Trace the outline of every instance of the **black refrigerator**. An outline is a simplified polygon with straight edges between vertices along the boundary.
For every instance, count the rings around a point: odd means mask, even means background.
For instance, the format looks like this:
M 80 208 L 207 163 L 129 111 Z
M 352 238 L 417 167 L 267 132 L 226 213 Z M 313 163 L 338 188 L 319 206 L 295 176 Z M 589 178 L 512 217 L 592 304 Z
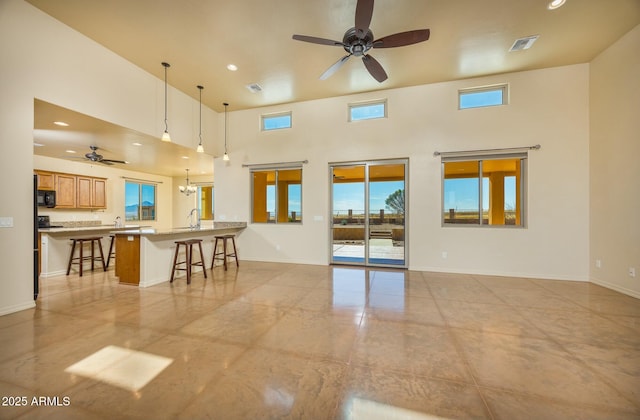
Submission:
M 39 292 L 39 245 L 38 222 L 37 188 L 37 175 L 34 175 L 33 178 L 33 259 L 33 276 L 34 296 L 34 300 L 36 300 Z

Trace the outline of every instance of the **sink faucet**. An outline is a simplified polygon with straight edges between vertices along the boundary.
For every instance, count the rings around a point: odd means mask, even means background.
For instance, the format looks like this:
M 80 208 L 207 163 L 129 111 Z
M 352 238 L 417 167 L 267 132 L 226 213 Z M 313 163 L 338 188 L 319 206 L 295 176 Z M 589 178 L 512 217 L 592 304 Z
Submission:
M 192 209 L 189 215 L 189 224 L 190 228 L 195 229 L 200 229 L 201 225 L 201 223 L 199 211 L 197 208 L 193 208 L 195 209 Z M 193 218 L 194 218 L 194 214 L 196 218 L 195 224 Z

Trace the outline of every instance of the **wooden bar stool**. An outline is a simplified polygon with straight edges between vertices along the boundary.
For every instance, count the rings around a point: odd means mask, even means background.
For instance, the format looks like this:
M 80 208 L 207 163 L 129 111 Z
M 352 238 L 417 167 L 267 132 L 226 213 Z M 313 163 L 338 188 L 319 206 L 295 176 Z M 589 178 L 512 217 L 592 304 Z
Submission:
M 67 275 L 70 273 L 72 264 L 78 264 L 79 268 L 79 276 L 83 276 L 83 265 L 84 261 L 89 260 L 91 261 L 91 269 L 93 272 L 95 261 L 100 261 L 104 272 L 106 269 L 105 261 L 101 241 L 102 237 L 90 237 L 88 238 L 75 238 L 69 239 L 73 242 L 68 264 Z M 90 256 L 84 256 L 83 252 L 85 243 L 90 243 L 91 248 L 91 252 Z M 77 244 L 79 248 L 79 257 L 74 257 L 76 246 Z M 100 256 L 95 255 L 95 244 L 97 243 Z
M 202 239 L 189 239 L 191 240 L 179 241 L 174 241 L 177 245 L 174 257 L 170 284 L 174 281 L 175 270 L 181 270 L 186 271 L 187 284 L 191 284 L 191 272 L 192 266 L 202 266 L 204 277 L 207 278 L 204 262 L 204 259 L 202 247 Z M 193 252 L 193 247 L 194 243 L 198 245 L 201 260 L 197 262 L 193 262 L 192 258 Z M 178 261 L 178 256 L 181 244 L 185 249 L 185 261 Z M 185 264 L 184 268 L 179 267 L 180 264 Z
M 215 265 L 215 260 L 222 260 L 224 266 L 225 272 L 227 269 L 227 261 L 229 257 L 233 257 L 235 260 L 237 268 L 239 264 L 235 242 L 235 235 L 231 234 L 226 235 L 215 236 L 215 241 L 211 269 L 213 269 Z M 227 242 L 229 239 L 232 241 L 233 253 L 228 247 Z M 222 251 L 218 251 L 218 245 L 219 241 L 222 242 Z
M 115 235 L 110 235 L 110 243 L 108 255 L 105 266 L 105 270 L 108 269 L 111 259 L 115 259 Z

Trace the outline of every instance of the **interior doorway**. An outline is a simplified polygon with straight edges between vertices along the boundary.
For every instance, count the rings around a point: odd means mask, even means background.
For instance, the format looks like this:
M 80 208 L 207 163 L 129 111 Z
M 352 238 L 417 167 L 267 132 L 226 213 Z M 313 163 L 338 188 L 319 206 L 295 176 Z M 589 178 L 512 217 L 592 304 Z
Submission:
M 408 215 L 406 209 L 407 196 L 406 191 L 408 168 L 408 159 L 393 160 L 371 161 L 330 164 L 331 194 L 331 207 L 330 211 L 331 229 L 330 240 L 331 244 L 331 264 L 342 264 L 407 268 L 407 233 L 405 229 Z

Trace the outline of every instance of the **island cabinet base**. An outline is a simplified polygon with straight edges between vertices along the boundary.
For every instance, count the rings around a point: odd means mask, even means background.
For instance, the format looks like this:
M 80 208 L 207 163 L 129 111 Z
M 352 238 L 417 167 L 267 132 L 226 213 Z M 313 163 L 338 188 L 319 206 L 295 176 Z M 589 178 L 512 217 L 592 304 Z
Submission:
M 116 235 L 116 258 L 115 273 L 118 278 L 120 283 L 136 285 L 139 285 L 140 281 L 140 236 L 136 235 Z

